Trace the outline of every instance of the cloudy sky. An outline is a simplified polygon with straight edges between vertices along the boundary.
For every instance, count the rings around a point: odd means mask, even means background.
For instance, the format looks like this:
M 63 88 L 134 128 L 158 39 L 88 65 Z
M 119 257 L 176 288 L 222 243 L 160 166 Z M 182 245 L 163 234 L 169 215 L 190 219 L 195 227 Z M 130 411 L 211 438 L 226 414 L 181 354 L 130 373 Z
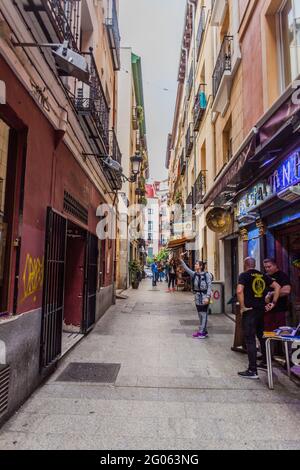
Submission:
M 150 161 L 150 177 L 161 180 L 167 177 L 167 172 L 165 168 L 165 162 L 167 135 L 171 131 L 177 90 L 177 76 L 179 61 L 180 46 L 182 38 L 184 14 L 186 0 L 120 0 L 120 30 L 123 47 L 130 46 L 136 54 L 142 57 L 142 66 L 144 86 L 145 110 L 148 146 Z

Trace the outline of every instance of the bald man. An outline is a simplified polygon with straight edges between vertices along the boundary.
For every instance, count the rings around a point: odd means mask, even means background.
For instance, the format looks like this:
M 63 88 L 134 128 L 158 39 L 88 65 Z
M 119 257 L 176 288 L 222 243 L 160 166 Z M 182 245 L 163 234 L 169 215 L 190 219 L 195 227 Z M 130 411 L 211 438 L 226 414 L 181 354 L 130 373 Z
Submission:
M 237 373 L 243 378 L 252 379 L 258 379 L 257 368 L 257 360 L 256 335 L 260 341 L 262 356 L 262 363 L 266 362 L 266 358 L 265 341 L 263 340 L 264 326 L 264 317 L 265 311 L 270 311 L 275 308 L 276 303 L 280 295 L 280 285 L 270 277 L 256 270 L 256 262 L 254 258 L 249 257 L 244 260 L 244 271 L 239 278 L 237 290 L 237 295 L 242 315 L 242 325 L 249 361 L 249 366 L 246 371 Z M 265 301 L 266 295 L 270 287 L 274 290 L 274 294 L 272 300 L 268 305 Z

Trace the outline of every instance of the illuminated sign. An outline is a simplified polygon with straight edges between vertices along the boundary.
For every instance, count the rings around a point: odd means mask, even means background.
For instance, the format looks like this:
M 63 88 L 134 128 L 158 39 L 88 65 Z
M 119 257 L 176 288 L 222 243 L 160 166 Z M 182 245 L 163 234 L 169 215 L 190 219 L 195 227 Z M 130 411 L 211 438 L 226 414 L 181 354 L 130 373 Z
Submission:
M 259 207 L 259 205 L 266 201 L 269 197 L 274 196 L 278 193 L 289 187 L 300 183 L 300 150 L 292 154 L 265 180 L 256 184 L 240 198 L 237 204 L 237 217 L 244 215 Z

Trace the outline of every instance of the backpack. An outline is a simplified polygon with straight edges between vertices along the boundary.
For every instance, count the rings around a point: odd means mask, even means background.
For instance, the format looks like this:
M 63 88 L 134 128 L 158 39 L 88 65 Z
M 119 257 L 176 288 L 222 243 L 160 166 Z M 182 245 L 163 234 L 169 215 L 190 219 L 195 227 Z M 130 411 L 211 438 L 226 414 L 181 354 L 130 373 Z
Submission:
M 208 289 L 208 285 L 207 276 L 208 273 L 204 272 L 205 273 L 195 273 L 193 277 L 193 282 L 192 287 L 194 292 L 196 292 L 207 293 Z M 198 281 L 199 289 L 198 291 L 194 289 L 195 281 L 196 277 L 198 277 Z M 201 289 L 201 284 L 204 279 L 206 285 L 206 289 L 202 290 Z

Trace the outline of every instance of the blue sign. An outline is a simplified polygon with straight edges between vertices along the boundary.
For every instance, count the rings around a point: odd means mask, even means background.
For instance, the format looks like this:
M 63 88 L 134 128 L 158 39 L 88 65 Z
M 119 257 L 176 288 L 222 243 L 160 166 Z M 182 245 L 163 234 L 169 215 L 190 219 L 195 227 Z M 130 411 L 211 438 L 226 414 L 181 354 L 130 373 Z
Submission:
M 255 185 L 240 198 L 237 204 L 237 217 L 244 215 L 253 210 L 268 199 L 268 198 L 277 194 L 291 186 L 300 184 L 300 149 L 287 158 L 269 177 Z
M 269 183 L 271 187 L 273 193 L 275 194 L 289 187 L 300 183 L 300 151 L 297 151 L 281 164 L 278 169 L 274 171 L 272 175 L 269 178 Z

